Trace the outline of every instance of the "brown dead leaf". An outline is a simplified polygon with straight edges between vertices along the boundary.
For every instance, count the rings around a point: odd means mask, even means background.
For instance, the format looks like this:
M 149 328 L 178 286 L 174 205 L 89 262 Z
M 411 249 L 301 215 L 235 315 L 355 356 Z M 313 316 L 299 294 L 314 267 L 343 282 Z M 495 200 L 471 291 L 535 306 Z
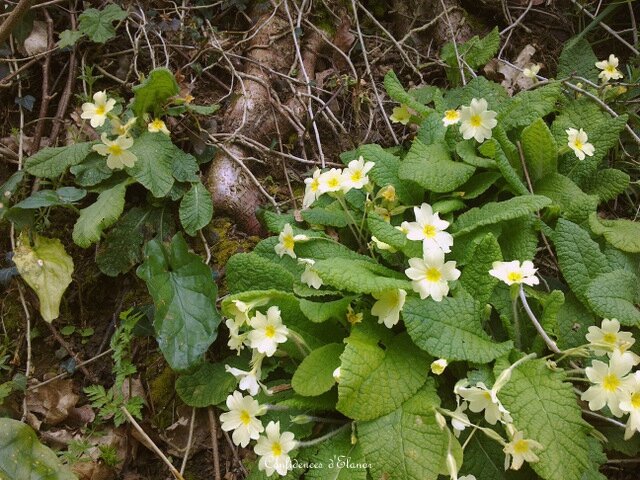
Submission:
M 35 21 L 33 24 L 33 28 L 31 32 L 24 42 L 23 47 L 24 52 L 29 56 L 36 55 L 47 51 L 48 47 L 48 41 L 47 26 L 45 22 L 39 21 Z
M 188 441 L 192 410 L 192 408 L 184 405 L 179 407 L 176 412 L 179 416 L 177 421 L 166 429 L 161 435 L 162 440 L 168 445 L 168 454 L 182 458 L 184 456 Z M 196 414 L 190 452 L 190 456 L 208 446 L 209 436 L 209 428 L 208 415 L 206 409 L 198 409 Z
M 493 59 L 485 68 L 485 73 L 498 81 L 497 74 L 500 74 L 503 78 L 501 83 L 511 96 L 518 91 L 529 89 L 533 84 L 533 80 L 524 76 L 521 71 L 508 65 Z M 521 69 L 529 66 L 534 63 L 533 58 L 536 51 L 534 45 L 527 44 L 520 52 L 517 57 L 512 63 Z
M 56 425 L 67 419 L 70 413 L 70 410 L 74 408 L 80 397 L 73 390 L 73 381 L 70 379 L 59 379 L 43 386 L 27 391 L 26 400 L 28 410 L 33 413 L 39 414 L 43 416 L 43 422 L 50 425 Z
M 332 42 L 338 49 L 345 53 L 349 51 L 355 40 L 355 36 L 350 31 L 351 23 L 349 17 L 346 15 L 342 17 L 342 22 L 338 27 L 334 36 Z M 339 71 L 347 68 L 348 64 L 344 56 L 334 51 L 332 59 L 335 65 Z

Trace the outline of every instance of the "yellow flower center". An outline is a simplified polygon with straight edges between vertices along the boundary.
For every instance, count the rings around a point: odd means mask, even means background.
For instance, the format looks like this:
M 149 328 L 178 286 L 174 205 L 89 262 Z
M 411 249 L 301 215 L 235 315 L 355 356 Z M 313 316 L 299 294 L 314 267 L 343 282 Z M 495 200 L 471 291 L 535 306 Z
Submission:
M 426 270 L 425 279 L 431 282 L 437 282 L 441 279 L 442 275 L 439 269 L 435 268 L 436 267 L 432 267 Z
M 490 392 L 486 391 L 484 391 L 483 394 L 484 398 L 488 400 L 492 400 L 491 397 Z
M 162 129 L 164 126 L 164 124 L 162 120 L 155 120 L 152 122 L 152 126 L 156 129 Z
M 450 121 L 457 120 L 459 116 L 458 112 L 455 110 L 447 110 L 445 113 L 445 118 Z
M 606 333 L 605 335 L 604 333 L 603 340 L 604 342 L 610 344 L 615 344 L 617 341 L 617 335 L 613 333 Z
M 268 338 L 272 338 L 275 336 L 276 332 L 275 326 L 269 325 L 265 328 L 265 336 Z
M 482 124 L 482 119 L 480 115 L 476 114 L 477 115 L 472 115 L 470 118 L 470 122 L 471 126 L 476 127 L 480 127 Z
M 283 239 L 283 245 L 286 250 L 293 250 L 295 243 L 294 237 L 290 235 L 286 235 Z
M 363 175 L 361 170 L 357 170 L 351 174 L 351 178 L 350 176 L 352 182 L 357 182 L 363 179 Z
M 119 145 L 115 144 L 108 146 L 108 150 L 110 154 L 110 155 L 117 156 L 121 155 L 122 154 L 124 150 Z
M 315 179 L 314 178 L 310 184 L 310 188 L 313 193 L 317 192 L 320 186 L 320 183 L 318 178 Z
M 617 375 L 613 374 L 609 374 L 604 377 L 602 384 L 603 388 L 607 391 L 612 392 L 616 391 L 621 384 L 621 382 Z
M 251 420 L 251 416 L 247 410 L 242 410 L 240 413 L 240 418 L 241 422 L 245 425 L 247 425 L 249 424 Z
M 513 445 L 514 453 L 522 455 L 523 454 L 529 451 L 529 445 L 527 440 L 519 440 Z
M 95 114 L 98 115 L 104 115 L 105 113 L 105 106 L 103 105 L 98 105 L 100 106 L 96 106 L 95 110 Z
M 278 442 L 274 442 L 271 447 L 272 452 L 273 456 L 277 457 L 281 455 L 282 455 L 282 447 L 280 443 Z
M 340 183 L 340 179 L 337 177 L 333 177 L 328 180 L 327 184 L 330 188 L 334 188 L 339 187 Z
M 640 409 L 640 392 L 635 392 L 631 397 L 631 402 L 632 406 L 636 409 Z
M 436 227 L 432 225 L 425 225 L 423 228 L 423 234 L 424 234 L 426 238 L 434 238 L 437 232 Z
M 574 147 L 579 150 L 582 150 L 584 145 L 580 140 L 576 139 L 574 142 Z
M 509 272 L 507 276 L 508 280 L 514 283 L 518 283 L 522 282 L 523 278 L 523 277 L 522 273 L 518 272 Z
M 616 72 L 616 67 L 612 65 L 608 65 L 605 69 L 608 73 L 612 74 Z

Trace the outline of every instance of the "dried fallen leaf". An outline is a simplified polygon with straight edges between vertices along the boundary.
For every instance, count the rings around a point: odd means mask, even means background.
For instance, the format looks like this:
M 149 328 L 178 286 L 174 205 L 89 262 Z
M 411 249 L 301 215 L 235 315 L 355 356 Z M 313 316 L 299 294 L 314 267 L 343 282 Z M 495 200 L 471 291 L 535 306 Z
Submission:
M 43 386 L 27 391 L 26 401 L 28 410 L 43 416 L 43 422 L 50 425 L 55 425 L 60 423 L 68 418 L 71 410 L 74 408 L 79 399 L 79 395 L 73 392 L 73 381 L 70 379 L 59 379 Z

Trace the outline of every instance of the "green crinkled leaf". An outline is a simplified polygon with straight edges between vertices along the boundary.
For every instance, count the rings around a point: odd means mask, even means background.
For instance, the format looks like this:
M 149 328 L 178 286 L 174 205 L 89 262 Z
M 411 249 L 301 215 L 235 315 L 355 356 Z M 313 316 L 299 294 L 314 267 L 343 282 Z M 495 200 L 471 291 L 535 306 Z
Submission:
M 216 308 L 217 288 L 210 269 L 199 256 L 189 252 L 188 246 L 181 234 L 176 234 L 168 248 L 155 239 L 147 243 L 145 250 L 145 262 L 138 268 L 137 273 L 146 283 L 155 305 L 154 326 L 159 347 L 173 370 L 184 370 L 198 363 L 217 336 L 217 328 L 222 318 Z
M 415 140 L 405 158 L 399 167 L 398 174 L 401 179 L 414 181 L 427 190 L 440 193 L 451 192 L 471 178 L 475 170 L 473 166 L 460 162 L 453 162 L 445 145 L 440 143 L 426 145 L 419 140 Z
M 364 466 L 365 462 L 360 442 L 352 445 L 350 432 L 348 430 L 326 441 L 321 443 L 317 453 L 310 458 L 310 464 L 315 464 L 317 468 L 310 468 L 304 475 L 305 480 L 367 480 L 367 470 Z
M 571 222 L 561 218 L 558 223 L 552 239 L 556 247 L 559 265 L 565 279 L 575 294 L 584 301 L 587 288 L 593 279 L 600 275 L 611 271 L 607 258 L 600 250 L 597 243 L 590 238 L 588 232 Z
M 623 219 L 610 220 L 599 218 L 595 211 L 589 218 L 589 224 L 594 234 L 599 235 L 603 235 L 606 240 L 613 246 L 622 251 L 633 253 L 640 253 L 640 223 L 634 221 Z
M 340 228 L 345 227 L 350 223 L 348 218 L 338 201 L 336 201 L 325 208 L 323 207 L 314 207 L 301 212 L 303 218 L 309 225 L 316 225 L 331 226 Z
M 475 167 L 486 168 L 495 168 L 496 166 L 495 160 L 479 156 L 476 150 L 476 141 L 472 139 L 470 140 L 464 140 L 457 143 L 455 148 L 456 152 L 464 162 Z
M 200 366 L 192 373 L 186 375 L 182 375 L 177 379 L 175 387 L 177 393 L 183 402 L 191 407 L 202 408 L 219 404 L 225 401 L 227 397 L 234 389 L 237 384 L 236 378 L 225 370 L 224 363 L 205 363 Z
M 489 110 L 499 111 L 502 104 L 509 98 L 505 89 L 499 84 L 490 81 L 483 76 L 479 76 L 470 80 L 466 86 L 448 90 L 445 94 L 445 104 L 447 109 L 455 109 L 462 105 L 469 105 L 473 98 L 482 98 L 487 99 Z
M 538 243 L 538 234 L 535 227 L 537 222 L 535 215 L 531 215 L 504 222 L 504 230 L 509 235 L 501 235 L 498 239 L 505 259 L 532 259 L 535 255 Z
M 347 296 L 338 300 L 331 301 L 315 302 L 304 299 L 300 299 L 300 309 L 309 320 L 315 323 L 321 323 L 331 319 L 344 319 L 346 316 L 348 306 L 354 297 Z
M 440 404 L 436 394 L 433 379 L 429 379 L 426 385 L 415 395 L 407 400 L 399 407 L 385 416 L 366 422 L 358 422 L 359 439 L 373 478 L 395 480 L 436 480 L 444 463 L 447 451 L 448 439 L 446 431 L 440 429 L 435 419 L 434 408 Z
M 99 43 L 104 43 L 115 37 L 116 31 L 113 22 L 118 22 L 127 18 L 127 12 L 116 4 L 109 4 L 103 10 L 99 10 L 92 8 L 85 10 L 79 17 L 79 31 L 86 35 L 92 42 Z
M 454 235 L 460 235 L 466 233 L 483 226 L 526 216 L 543 208 L 550 204 L 551 200 L 545 196 L 535 195 L 523 195 L 500 202 L 489 202 L 480 207 L 473 208 L 459 216 L 452 226 Z
M 204 227 L 210 223 L 213 215 L 213 205 L 211 195 L 201 182 L 197 182 L 192 184 L 190 189 L 183 197 L 180 203 L 179 216 L 182 225 L 186 232 L 191 236 L 196 235 L 197 231 Z
M 67 47 L 72 46 L 83 36 L 83 33 L 79 31 L 69 30 L 68 29 L 63 31 L 59 33 L 59 39 L 57 43 L 58 48 L 63 49 Z
M 57 456 L 51 449 L 40 443 L 35 432 L 27 424 L 8 418 L 0 418 L 0 477 L 10 480 L 77 480 L 76 476 L 65 466 L 61 464 Z
M 535 184 L 539 180 L 543 179 L 547 175 L 554 174 L 557 170 L 557 147 L 554 137 L 544 121 L 540 118 L 528 126 L 523 129 L 521 136 L 523 151 L 531 181 Z
M 459 187 L 457 194 L 459 194 L 462 199 L 467 200 L 477 198 L 488 190 L 501 176 L 499 172 L 481 172 L 473 175 L 469 181 Z
M 598 71 L 595 66 L 597 59 L 589 42 L 580 35 L 566 42 L 563 50 L 560 55 L 558 62 L 558 67 L 557 78 L 565 78 L 576 75 L 586 78 L 593 82 L 598 82 Z
M 87 248 L 92 244 L 100 240 L 103 230 L 114 224 L 118 220 L 124 209 L 126 189 L 130 182 L 129 180 L 115 185 L 99 194 L 96 200 L 92 205 L 80 210 L 80 215 L 74 226 L 72 237 L 75 243 L 82 248 Z
M 640 310 L 634 305 L 640 302 L 639 287 L 640 283 L 637 276 L 625 270 L 616 270 L 597 276 L 589 285 L 585 293 L 586 298 L 589 305 L 597 315 L 606 318 L 617 318 L 621 324 L 631 326 L 640 326 Z
M 284 226 L 288 223 L 294 228 L 296 223 L 295 217 L 293 213 L 284 213 L 280 214 L 267 210 L 260 210 L 258 213 L 259 218 L 261 219 L 268 231 L 272 233 L 279 234 L 283 230 Z
M 562 349 L 566 349 L 580 346 L 585 344 L 585 336 L 588 332 L 588 327 L 592 326 L 596 324 L 596 320 L 593 314 L 570 292 L 566 292 L 564 302 L 558 311 L 557 320 L 556 336 L 558 340 L 558 346 Z
M 92 152 L 80 164 L 71 166 L 70 171 L 75 177 L 75 183 L 80 186 L 87 187 L 96 185 L 112 176 L 114 172 L 106 164 L 106 158 L 100 155 L 96 152 Z
M 433 211 L 441 214 L 445 214 L 464 209 L 466 206 L 462 200 L 455 198 L 451 199 L 445 199 L 437 201 L 432 204 Z
M 438 112 L 432 112 L 427 115 L 420 125 L 416 138 L 426 145 L 430 145 L 436 143 L 441 143 L 445 142 L 447 130 L 442 121 L 442 114 Z
M 143 114 L 147 112 L 151 112 L 156 113 L 160 111 L 169 98 L 179 93 L 179 87 L 172 72 L 165 68 L 156 68 L 150 72 L 148 77 L 140 84 L 133 87 L 134 98 L 132 106 L 132 110 L 138 118 L 142 118 Z
M 286 406 L 291 408 L 303 410 L 310 412 L 321 412 L 334 411 L 337 400 L 337 389 L 333 389 L 321 395 L 313 397 L 304 397 L 300 395 L 294 395 L 285 400 L 278 402 L 278 405 Z
M 393 337 L 385 331 L 386 337 L 381 339 L 377 333 L 380 329 L 355 328 L 346 340 L 347 345 L 341 357 L 341 375 L 338 390 L 339 399 L 336 409 L 350 418 L 358 420 L 371 420 L 394 411 L 415 394 L 424 384 L 429 367 L 430 360 L 428 355 L 417 348 L 405 332 Z
M 15 208 L 28 209 L 36 209 L 46 207 L 70 205 L 77 202 L 86 196 L 86 190 L 80 189 L 73 187 L 62 187 L 56 190 L 40 190 L 34 193 L 29 197 L 14 205 Z
M 137 159 L 133 167 L 127 168 L 127 172 L 152 193 L 154 197 L 159 198 L 166 196 L 174 185 L 173 168 L 174 157 L 181 151 L 174 146 L 169 137 L 161 133 L 155 133 L 145 132 L 136 139 L 130 151 L 136 155 Z
M 494 261 L 502 261 L 502 255 L 500 247 L 494 235 L 488 234 L 477 245 L 472 253 L 473 261 L 466 266 L 460 278 L 460 282 L 466 291 L 478 302 L 482 304 L 486 304 L 491 296 L 493 289 L 499 280 L 487 273 L 491 270 Z
M 464 461 L 459 475 L 465 475 L 474 474 L 477 480 L 534 480 L 534 475 L 525 464 L 522 469 L 517 471 L 509 470 L 505 471 L 504 466 L 504 461 L 505 455 L 503 451 L 503 447 L 494 440 L 488 438 L 487 436 L 475 434 L 471 438 L 467 446 L 464 451 Z
M 572 384 L 563 381 L 565 375 L 550 370 L 543 359 L 526 362 L 514 370 L 511 379 L 502 389 L 499 394 L 500 399 L 513 418 L 514 426 L 528 438 L 535 440 L 543 445 L 544 449 L 538 452 L 539 462 L 529 464 L 531 468 L 545 480 L 581 480 L 586 471 L 593 469 L 588 436 L 591 427 L 582 419 L 580 408 L 576 402 Z
M 474 70 L 484 65 L 495 56 L 498 51 L 500 44 L 500 36 L 497 26 L 492 31 L 482 38 L 475 36 L 463 43 L 459 43 L 454 47 L 453 43 L 449 42 L 444 45 L 441 51 L 440 58 L 450 67 L 446 72 L 449 79 L 455 83 L 460 83 L 461 78 L 460 69 L 458 58 L 463 59 L 465 64 Z M 468 72 L 465 72 L 465 76 L 469 76 Z
M 375 165 L 369 173 L 369 177 L 380 187 L 384 187 L 388 185 L 393 185 L 397 195 L 401 202 L 405 204 L 416 204 L 420 202 L 423 194 L 422 190 L 418 185 L 411 181 L 401 180 L 398 175 L 398 171 L 401 164 L 400 158 L 386 151 L 376 144 L 363 145 L 358 148 L 357 152 L 364 157 L 366 161 L 374 161 Z
M 596 210 L 599 199 L 595 196 L 585 194 L 574 182 L 567 177 L 558 173 L 552 173 L 539 180 L 535 187 L 536 193 L 543 195 L 553 200 L 553 203 L 558 205 L 563 216 L 569 220 L 578 223 L 584 222 L 588 219 L 590 214 Z
M 399 288 L 407 290 L 411 289 L 410 282 L 402 275 L 378 264 L 357 259 L 341 258 L 332 258 L 324 260 L 317 260 L 313 267 L 325 284 L 341 290 L 345 290 L 358 293 L 370 293 Z
M 406 299 L 402 314 L 408 332 L 415 343 L 435 357 L 451 360 L 468 360 L 478 363 L 488 362 L 508 352 L 513 346 L 511 341 L 496 343 L 486 334 L 482 327 L 483 310 L 484 306 L 470 298 L 460 297 L 456 298 L 446 297 L 440 302 L 436 302 L 431 299 L 420 300 L 414 297 Z
M 624 192 L 628 188 L 630 181 L 630 176 L 621 170 L 610 168 L 599 170 L 589 177 L 583 180 L 582 187 L 586 193 L 597 196 L 602 203 L 613 199 Z
M 540 117 L 544 117 L 555 110 L 555 105 L 562 91 L 560 82 L 553 82 L 531 90 L 523 91 L 517 94 L 502 105 L 497 119 L 502 128 L 506 131 L 516 127 L 521 127 L 530 124 Z
M 12 259 L 25 282 L 36 292 L 40 303 L 39 310 L 44 320 L 50 322 L 59 317 L 59 308 L 62 297 L 66 289 L 71 282 L 74 268 L 73 260 L 66 252 L 59 239 L 51 239 L 34 234 L 34 242 L 32 246 L 27 235 L 23 234 L 20 238 Z
M 425 114 L 432 110 L 426 106 L 405 90 L 393 70 L 387 72 L 384 78 L 384 86 L 390 98 L 401 104 L 405 104 L 420 114 Z
M 291 385 L 295 392 L 303 396 L 316 396 L 324 393 L 330 390 L 336 384 L 333 374 L 334 370 L 341 365 L 340 356 L 345 348 L 343 344 L 333 343 L 322 346 L 312 351 L 302 362 L 296 370 L 291 380 Z
M 199 167 L 196 158 L 192 155 L 185 152 L 175 147 L 174 157 L 172 163 L 172 172 L 173 176 L 177 181 L 182 182 L 196 183 L 201 181 L 198 173 Z
M 86 142 L 82 143 L 78 143 L 63 147 L 47 147 L 42 149 L 25 160 L 25 170 L 31 175 L 42 178 L 56 178 L 65 172 L 68 167 L 81 163 L 90 153 L 94 142 Z
M 235 255 L 230 258 L 226 266 L 226 272 L 227 284 L 230 292 L 234 293 L 252 290 L 260 290 L 277 289 L 285 291 L 291 291 L 294 283 L 294 277 L 287 269 L 260 256 L 255 253 L 241 253 Z

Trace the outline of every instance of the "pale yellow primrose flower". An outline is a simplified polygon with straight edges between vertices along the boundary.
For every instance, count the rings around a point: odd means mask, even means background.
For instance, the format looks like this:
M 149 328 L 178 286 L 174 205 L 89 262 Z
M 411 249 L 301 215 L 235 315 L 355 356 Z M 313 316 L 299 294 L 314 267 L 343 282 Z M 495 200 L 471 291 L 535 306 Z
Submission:
M 274 249 L 277 254 L 281 257 L 286 254 L 295 259 L 297 257 L 294 251 L 295 243 L 309 240 L 308 236 L 300 234 L 294 235 L 291 225 L 288 222 L 284 227 L 282 232 L 279 235 L 279 243 L 275 245 Z
M 322 193 L 320 189 L 320 177 L 321 173 L 322 173 L 320 169 L 316 169 L 313 174 L 311 178 L 306 178 L 304 182 L 306 186 L 303 200 L 303 204 L 302 208 L 305 209 L 309 208 L 314 202 L 318 198 L 320 197 Z
M 509 467 L 509 463 L 511 463 L 510 468 L 514 470 L 520 469 L 524 462 L 533 463 L 540 461 L 538 457 L 534 452 L 534 449 L 539 450 L 544 448 L 541 444 L 534 440 L 530 439 L 525 439 L 522 432 L 518 432 L 516 431 L 511 440 L 504 448 L 503 450 L 506 455 L 505 462 L 505 470 Z
M 446 359 L 442 358 L 435 360 L 431 363 L 430 369 L 431 367 L 431 372 L 436 375 L 441 375 L 445 370 L 448 365 L 448 363 Z
M 624 439 L 627 440 L 632 437 L 636 431 L 640 432 L 640 372 L 636 371 L 631 377 L 628 390 L 624 391 L 619 406 L 624 413 L 630 414 L 626 425 Z
M 299 258 L 298 261 L 299 263 L 304 265 L 305 269 L 301 276 L 301 282 L 306 284 L 309 288 L 318 289 L 324 284 L 321 278 L 313 268 L 314 263 L 316 262 L 312 259 L 306 258 Z
M 539 284 L 539 280 L 535 275 L 537 270 L 531 261 L 523 261 L 522 266 L 518 260 L 507 262 L 503 262 L 497 261 L 492 264 L 492 268 L 489 272 L 490 275 L 502 281 L 510 286 L 514 284 L 525 284 L 531 286 Z
M 460 122 L 461 120 L 460 131 L 465 139 L 469 139 L 474 138 L 477 142 L 481 143 L 485 140 L 491 138 L 492 134 L 492 129 L 497 125 L 496 112 L 488 109 L 488 103 L 484 98 L 480 99 L 473 98 L 469 106 L 463 106 L 460 110 Z
M 93 145 L 92 149 L 102 156 L 107 156 L 106 164 L 111 169 L 121 169 L 125 167 L 133 167 L 137 159 L 136 155 L 127 150 L 133 145 L 134 140 L 127 136 L 122 136 L 118 137 L 113 141 L 109 140 L 106 133 L 102 133 L 101 138 L 102 144 Z
M 167 135 L 170 135 L 170 132 L 166 126 L 165 122 L 158 118 L 156 118 L 148 124 L 148 130 L 150 133 L 154 133 L 161 132 Z
M 258 311 L 250 321 L 252 329 L 247 336 L 251 347 L 260 353 L 264 354 L 269 358 L 276 352 L 278 344 L 287 342 L 288 328 L 282 322 L 280 309 L 276 306 L 271 306 L 265 315 Z
M 633 364 L 632 358 L 625 356 L 620 352 L 616 350 L 612 355 L 609 364 L 596 360 L 592 361 L 592 366 L 585 369 L 585 374 L 593 385 L 580 395 L 582 400 L 589 402 L 589 407 L 592 411 L 596 411 L 608 406 L 614 416 L 619 417 L 623 415 L 623 411 L 620 409 L 619 405 L 624 396 L 625 391 L 628 391 L 631 385 L 632 376 L 628 375 L 632 368 Z
M 461 397 L 469 403 L 469 408 L 472 412 L 477 413 L 484 411 L 484 418 L 489 424 L 494 425 L 499 421 L 511 421 L 510 415 L 499 400 L 494 389 L 488 389 L 484 383 L 480 382 L 475 386 L 469 386 L 468 379 L 462 379 L 455 384 L 454 393 Z
M 106 120 L 108 113 L 114 108 L 116 101 L 108 98 L 105 91 L 99 91 L 94 94 L 93 97 L 94 102 L 86 102 L 81 107 L 82 109 L 81 118 L 90 120 L 91 126 L 95 128 L 103 125 Z
M 442 121 L 445 127 L 456 124 L 460 121 L 461 115 L 460 116 L 460 111 L 451 109 L 452 110 L 447 110 L 444 112 L 444 116 L 442 119 Z
M 401 123 L 402 125 L 406 125 L 409 123 L 412 113 L 406 104 L 402 104 L 398 107 L 394 107 L 390 120 L 394 123 Z
M 449 292 L 449 281 L 457 280 L 460 276 L 461 272 L 455 268 L 457 262 L 453 261 L 444 262 L 444 252 L 438 248 L 424 253 L 424 258 L 412 258 L 408 260 L 410 268 L 406 269 L 405 273 L 412 281 L 413 290 L 419 294 L 422 300 L 429 297 L 438 302 L 442 300 Z
M 612 80 L 615 80 L 623 78 L 623 74 L 617 69 L 619 62 L 618 58 L 614 55 L 610 54 L 608 59 L 600 61 L 595 63 L 595 65 L 598 69 L 603 70 L 599 73 L 599 77 L 605 82 Z
M 260 433 L 264 431 L 263 423 L 256 417 L 266 413 L 266 409 L 260 406 L 258 402 L 250 396 L 244 396 L 238 391 L 234 391 L 233 394 L 228 396 L 226 402 L 229 411 L 220 415 L 221 427 L 224 432 L 233 431 L 232 438 L 234 444 L 242 447 L 246 447 L 252 439 L 255 440 L 259 439 Z
M 127 135 L 130 129 L 135 125 L 137 119 L 138 118 L 134 117 L 130 119 L 124 124 L 117 118 L 112 118 L 111 120 L 112 130 L 112 134 L 116 135 L 121 136 Z
M 434 213 L 430 204 L 422 203 L 421 207 L 414 207 L 415 222 L 403 222 L 402 227 L 407 230 L 407 238 L 411 240 L 423 242 L 423 249 L 424 253 L 435 249 L 439 249 L 446 253 L 450 252 L 450 248 L 453 244 L 453 239 L 452 235 L 444 231 L 448 228 L 450 222 L 440 219 L 438 213 Z
M 572 149 L 579 160 L 584 160 L 585 156 L 593 156 L 594 152 L 594 146 L 590 143 L 588 143 L 588 136 L 581 127 L 579 130 L 572 128 L 568 128 L 566 132 L 568 136 L 568 141 L 567 145 Z
M 321 193 L 336 192 L 342 190 L 343 186 L 343 175 L 341 169 L 333 168 L 328 171 L 321 174 L 319 178 L 319 190 Z
M 360 189 L 369 183 L 369 179 L 367 173 L 374 167 L 375 163 L 370 161 L 366 162 L 361 155 L 357 160 L 350 161 L 347 167 L 343 171 L 342 188 L 345 193 L 349 191 L 351 188 Z
M 398 323 L 400 313 L 404 305 L 407 293 L 404 289 L 392 289 L 379 292 L 375 292 L 371 295 L 377 300 L 371 310 L 371 315 L 378 317 L 378 323 L 383 323 L 387 328 L 391 328 Z
M 531 79 L 536 79 L 536 77 L 541 67 L 539 64 L 532 64 L 523 69 L 523 76 L 524 76 Z
M 586 340 L 589 341 L 590 347 L 597 355 L 603 355 L 607 353 L 611 353 L 616 349 L 623 352 L 629 349 L 635 342 L 631 332 L 620 331 L 620 322 L 616 319 L 603 319 L 600 327 L 594 326 L 590 326 L 586 335 Z
M 370 241 L 375 244 L 376 248 L 382 251 L 387 251 L 391 253 L 395 253 L 397 250 L 390 245 L 386 243 L 379 240 L 376 236 L 372 236 Z
M 228 347 L 232 350 L 236 350 L 239 356 L 241 351 L 244 347 L 247 336 L 247 334 L 240 334 L 238 325 L 236 323 L 233 319 L 226 319 L 225 324 L 229 330 L 229 334 Z
M 258 467 L 260 471 L 265 471 L 267 476 L 271 476 L 275 472 L 282 476 L 286 475 L 291 466 L 291 461 L 288 453 L 296 447 L 297 443 L 293 433 L 287 432 L 280 433 L 280 421 L 276 422 L 270 421 L 266 428 L 265 435 L 259 438 L 254 448 L 255 453 L 260 456 Z

